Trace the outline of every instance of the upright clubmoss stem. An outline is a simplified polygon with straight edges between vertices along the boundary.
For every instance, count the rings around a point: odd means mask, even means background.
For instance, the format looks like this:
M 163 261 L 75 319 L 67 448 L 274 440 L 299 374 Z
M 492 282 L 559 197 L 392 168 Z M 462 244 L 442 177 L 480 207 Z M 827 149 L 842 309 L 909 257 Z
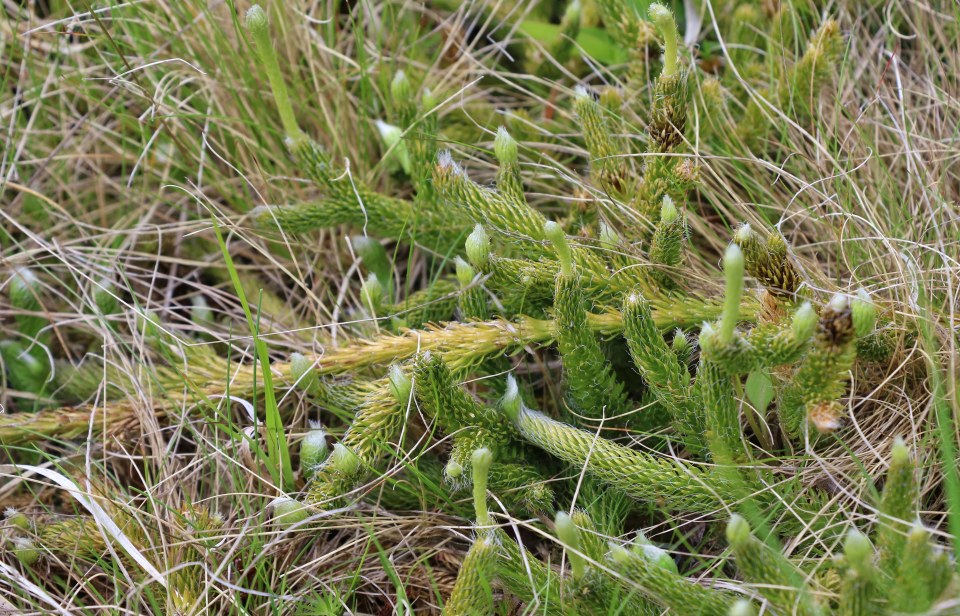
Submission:
M 402 105 L 410 104 L 412 101 L 412 88 L 409 80 L 403 70 L 399 70 L 395 73 L 391 83 L 391 95 L 395 103 Z
M 665 224 L 669 224 L 675 221 L 678 217 L 679 213 L 673 200 L 669 195 L 665 195 L 663 198 L 661 210 L 661 222 Z
M 397 402 L 402 406 L 409 404 L 412 388 L 412 381 L 399 364 L 392 364 L 389 368 L 388 377 L 391 391 Z
M 38 310 L 40 306 L 37 297 L 41 289 L 40 282 L 33 270 L 23 267 L 16 270 L 10 279 L 9 290 L 9 295 L 11 303 L 14 307 L 23 310 Z
M 471 284 L 476 274 L 475 269 L 468 263 L 460 257 L 455 258 L 456 275 L 459 283 L 462 288 L 467 287 Z
M 361 288 L 361 298 L 365 307 L 375 314 L 380 312 L 384 290 L 379 278 L 376 273 L 372 272 L 363 280 Z
M 601 221 L 600 224 L 600 230 L 599 234 L 600 242 L 606 246 L 613 247 L 617 246 L 621 243 L 621 238 L 614 229 L 605 222 Z
M 266 72 L 287 138 L 294 142 L 300 141 L 304 136 L 297 123 L 286 86 L 281 73 L 277 56 L 270 37 L 268 18 L 263 8 L 258 5 L 253 5 L 246 13 L 245 26 L 252 36 L 261 68 Z
M 860 289 L 857 293 L 856 297 L 851 303 L 851 307 L 853 324 L 857 338 L 862 338 L 867 336 L 873 332 L 876 326 L 877 314 L 876 306 L 873 302 L 866 290 Z
M 562 27 L 566 28 L 575 22 L 580 22 L 582 7 L 579 0 L 574 0 L 568 4 L 565 10 L 561 23 Z
M 518 157 L 518 147 L 516 142 L 504 126 L 500 126 L 494 141 L 494 149 L 496 157 L 501 164 L 510 165 L 517 163 Z
M 283 496 L 275 499 L 268 504 L 268 508 L 272 513 L 273 521 L 282 527 L 288 527 L 303 521 L 309 517 L 310 513 L 309 509 L 302 503 L 289 497 Z
M 744 599 L 742 599 L 735 602 L 730 608 L 728 615 L 731 616 L 755 616 L 757 612 L 752 603 Z
M 23 565 L 28 566 L 32 565 L 38 561 L 40 557 L 40 552 L 31 539 L 23 537 L 18 537 L 13 540 L 13 552 L 15 556 Z
M 93 292 L 94 304 L 97 308 L 99 314 L 105 316 L 113 315 L 118 313 L 118 306 L 117 291 L 115 286 L 109 278 L 103 277 L 94 287 Z M 195 296 L 198 297 L 202 299 L 202 296 Z M 208 318 L 207 322 L 211 321 Z
M 571 250 L 562 227 L 557 223 L 553 221 L 548 221 L 544 226 L 544 232 L 547 239 L 551 241 L 557 253 L 561 268 L 561 275 L 566 276 L 573 276 L 573 262 Z
M 522 410 L 522 401 L 519 395 L 519 391 L 517 382 L 511 373 L 507 377 L 505 392 L 500 404 L 500 408 L 508 417 L 512 421 L 517 421 Z
M 333 450 L 328 459 L 328 463 L 332 468 L 346 476 L 354 476 L 360 469 L 361 461 L 355 452 L 341 443 L 338 443 L 333 446 Z
M 488 476 L 493 457 L 492 452 L 486 448 L 481 448 L 474 451 L 471 457 L 473 473 L 473 493 L 476 518 L 478 526 L 487 527 L 491 526 L 492 524 L 487 507 L 486 496 Z
M 718 341 L 724 345 L 732 343 L 735 328 L 739 320 L 739 313 L 744 281 L 744 259 L 740 248 L 735 244 L 729 244 L 724 256 L 724 271 L 726 282 L 726 291 L 723 311 L 718 333 Z
M 392 277 L 392 264 L 384 246 L 378 241 L 370 237 L 361 235 L 350 237 L 350 243 L 356 255 L 360 257 L 367 271 L 375 273 L 382 283 L 389 284 Z
M 482 225 L 476 224 L 473 231 L 467 238 L 465 244 L 465 249 L 469 263 L 481 270 L 488 264 L 490 252 L 490 239 Z
M 7 523 L 21 531 L 31 531 L 30 523 L 27 517 L 21 512 L 11 507 L 12 508 L 7 508 L 4 514 Z
M 326 434 L 319 422 L 310 422 L 310 429 L 300 445 L 300 456 L 301 474 L 306 477 L 311 476 L 314 472 L 324 461 L 328 453 L 328 448 L 326 438 Z
M 655 3 L 649 6 L 649 17 L 664 38 L 664 64 L 661 76 L 670 77 L 676 74 L 678 69 L 678 30 L 672 13 L 663 4 Z
M 570 560 L 574 580 L 582 579 L 586 571 L 586 562 L 582 555 L 582 548 L 578 529 L 570 515 L 563 512 L 557 512 L 555 520 L 556 532 L 561 541 L 567 549 L 567 554 Z
M 861 573 L 867 572 L 872 565 L 871 560 L 873 557 L 874 549 L 868 537 L 856 529 L 851 529 L 846 536 L 844 544 L 844 553 L 847 559 L 848 564 Z
M 792 320 L 792 330 L 797 341 L 806 341 L 814 334 L 817 324 L 817 316 L 810 302 L 804 302 L 796 311 Z

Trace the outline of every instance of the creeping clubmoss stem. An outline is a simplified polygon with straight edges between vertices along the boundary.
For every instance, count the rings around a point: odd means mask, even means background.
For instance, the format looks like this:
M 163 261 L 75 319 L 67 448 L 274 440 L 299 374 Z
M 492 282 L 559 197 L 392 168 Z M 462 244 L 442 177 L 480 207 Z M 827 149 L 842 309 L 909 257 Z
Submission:
M 294 142 L 302 140 L 304 136 L 297 123 L 286 86 L 281 74 L 278 59 L 270 35 L 268 18 L 263 8 L 258 5 L 254 5 L 247 11 L 245 24 L 247 29 L 253 37 L 255 47 L 261 67 L 266 72 L 287 138 Z
M 557 223 L 553 221 L 548 221 L 544 226 L 544 232 L 547 239 L 551 241 L 557 253 L 561 268 L 561 275 L 566 276 L 573 276 L 573 263 L 571 250 L 562 227 Z
M 672 13 L 663 4 L 655 3 L 649 6 L 649 17 L 664 38 L 664 64 L 662 72 L 662 77 L 671 77 L 677 73 L 678 55 L 678 30 Z
M 735 328 L 739 319 L 739 313 L 744 281 L 744 259 L 740 248 L 735 244 L 729 244 L 724 256 L 724 272 L 726 280 L 726 291 L 723 311 L 718 333 L 718 341 L 722 344 L 728 344 L 732 342 Z

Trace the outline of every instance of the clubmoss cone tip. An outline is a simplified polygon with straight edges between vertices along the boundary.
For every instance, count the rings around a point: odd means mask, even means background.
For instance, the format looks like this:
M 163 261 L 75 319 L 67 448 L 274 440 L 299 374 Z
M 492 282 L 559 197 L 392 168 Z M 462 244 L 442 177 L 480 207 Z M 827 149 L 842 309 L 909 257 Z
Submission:
M 269 25 L 266 13 L 260 5 L 254 3 L 247 11 L 245 15 L 245 27 L 253 34 L 257 35 L 266 33 Z

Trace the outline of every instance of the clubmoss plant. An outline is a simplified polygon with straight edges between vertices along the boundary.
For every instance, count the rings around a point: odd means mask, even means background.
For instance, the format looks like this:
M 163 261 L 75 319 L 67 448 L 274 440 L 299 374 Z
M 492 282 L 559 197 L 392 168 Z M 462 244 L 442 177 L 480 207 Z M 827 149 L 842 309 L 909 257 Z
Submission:
M 40 553 L 31 539 L 24 537 L 18 537 L 13 540 L 12 551 L 17 560 L 23 565 L 28 567 L 36 563 L 40 557 Z
M 843 557 L 846 568 L 842 583 L 838 605 L 838 612 L 843 615 L 868 614 L 875 608 L 871 605 L 880 592 L 878 586 L 880 582 L 879 573 L 874 562 L 874 548 L 867 536 L 855 529 L 850 530 L 845 540 Z
M 378 381 L 356 411 L 354 422 L 339 444 L 335 444 L 332 452 L 325 462 L 314 471 L 307 498 L 309 502 L 328 505 L 355 486 L 368 469 L 376 469 L 389 450 L 390 444 L 399 432 L 405 415 L 410 393 L 409 377 L 397 366 L 391 370 L 389 377 Z
M 231 105 L 215 106 L 217 163 L 199 158 L 217 180 L 194 185 L 215 219 L 218 253 L 190 246 L 210 225 L 183 208 L 141 227 L 183 232 L 171 258 L 161 240 L 116 248 L 104 231 L 125 223 L 98 194 L 96 216 L 84 211 L 82 241 L 109 239 L 92 252 L 73 238 L 14 255 L 0 313 L 4 397 L 18 412 L 0 412 L 0 443 L 23 484 L 54 467 L 88 481 L 69 496 L 89 505 L 127 483 L 107 514 L 166 573 L 162 583 L 142 579 L 143 562 L 113 548 L 120 534 L 99 515 L 66 517 L 47 483 L 35 490 L 37 506 L 9 517 L 0 530 L 17 583 L 45 581 L 102 603 L 123 589 L 128 611 L 192 613 L 211 605 L 229 613 L 302 610 L 301 586 L 344 600 L 344 613 L 380 608 L 443 613 L 790 615 L 949 613 L 960 595 L 954 556 L 942 545 L 952 512 L 939 478 L 953 471 L 894 435 L 952 452 L 948 408 L 952 316 L 933 316 L 919 354 L 916 335 L 928 295 L 951 305 L 950 244 L 870 221 L 870 233 L 899 240 L 878 250 L 848 236 L 883 203 L 946 201 L 953 176 L 929 155 L 948 135 L 892 148 L 924 121 L 907 112 L 911 95 L 953 100 L 949 87 L 916 82 L 911 57 L 927 40 L 912 33 L 851 120 L 843 108 L 821 107 L 820 93 L 839 73 L 844 92 L 856 92 L 869 57 L 853 72 L 836 70 L 846 32 L 819 10 L 840 13 L 853 45 L 876 7 L 865 7 L 852 25 L 843 5 L 713 2 L 700 13 L 630 0 L 578 0 L 526 7 L 430 2 L 412 13 L 387 3 L 346 3 L 318 19 L 311 8 L 251 7 L 243 20 L 253 52 Z M 127 188 L 142 165 L 170 164 L 180 182 L 194 174 L 122 122 L 102 123 L 117 161 L 136 160 Z M 218 81 L 154 86 L 185 110 L 163 115 L 164 128 L 190 118 L 193 100 L 215 103 L 232 75 L 212 47 L 203 53 Z M 86 183 L 60 180 L 69 161 L 98 159 L 53 150 L 42 165 L 19 163 L 54 194 Z M 299 444 L 299 474 L 278 471 L 287 426 L 305 426 L 314 418 Z M 871 116 L 889 77 L 899 96 L 895 131 Z M 46 112 L 42 99 L 12 106 L 11 131 Z M 270 87 L 276 119 L 248 116 L 249 100 Z M 62 271 L 80 272 L 77 295 L 55 296 L 53 283 Z M 222 503 L 228 494 L 251 495 L 221 516 L 191 503 Z M 233 284 L 256 347 L 233 325 L 239 312 L 223 283 Z M 16 96 L 30 98 L 36 72 L 17 70 Z M 14 209 L 34 189 L 9 174 Z M 911 277 L 907 292 L 882 268 L 891 260 Z M 302 37 L 326 55 L 281 62 L 303 51 Z M 929 167 L 942 173 L 903 183 L 900 175 Z M 46 593 L 8 592 L 35 609 Z M 228 176 L 254 158 L 263 173 Z M 940 419 L 939 441 L 931 442 L 928 416 Z M 866 188 L 855 181 L 866 168 L 876 181 Z M 38 234 L 15 230 L 17 248 Z M 23 49 L 50 42 L 32 35 Z M 937 123 L 951 124 L 947 104 Z
M 737 567 L 748 579 L 755 580 L 760 586 L 759 591 L 775 610 L 785 613 L 793 613 L 813 616 L 824 612 L 816 602 L 801 572 L 781 554 L 770 548 L 754 536 L 747 521 L 741 517 L 734 515 L 727 525 L 726 536 L 735 557 Z
M 326 459 L 328 452 L 327 439 L 327 435 L 318 422 L 311 422 L 310 429 L 301 442 L 300 447 L 300 458 L 301 474 L 308 476 L 312 474 L 317 467 Z
M 617 416 L 630 409 L 624 388 L 606 359 L 599 342 L 587 326 L 588 305 L 569 245 L 562 228 L 553 221 L 546 223 L 545 233 L 555 248 L 560 265 L 554 295 L 554 306 L 557 330 L 557 345 L 564 364 L 564 374 L 571 403 L 578 413 L 588 417 Z
M 256 4 L 248 9 L 245 19 L 245 25 L 253 40 L 253 44 L 260 63 L 268 78 L 287 139 L 296 144 L 304 138 L 296 119 L 290 100 L 286 85 L 282 75 L 270 31 L 268 18 L 263 8 Z
M 494 603 L 492 585 L 493 575 L 496 566 L 498 546 L 495 536 L 488 534 L 483 534 L 476 539 L 465 556 L 456 583 L 443 611 L 444 615 L 479 615 L 494 614 Z
M 279 497 L 270 502 L 269 507 L 273 521 L 284 528 L 306 520 L 309 516 L 309 509 L 300 502 L 294 499 L 286 497 Z
M 642 540 L 631 548 L 614 545 L 609 551 L 614 567 L 623 575 L 623 581 L 628 587 L 635 585 L 645 594 L 661 606 L 673 611 L 699 615 L 725 613 L 736 598 L 721 591 L 715 591 L 704 588 L 680 576 L 676 564 L 670 556 L 662 550 Z
M 47 349 L 50 341 L 50 333 L 43 330 L 50 322 L 41 313 L 42 282 L 31 268 L 20 268 L 14 271 L 7 284 L 7 292 L 14 314 L 17 332 L 17 337 L 0 341 L 0 358 L 6 367 L 11 389 L 33 396 L 33 401 L 27 404 L 32 411 L 43 407 L 41 400 L 45 398 L 52 370 Z

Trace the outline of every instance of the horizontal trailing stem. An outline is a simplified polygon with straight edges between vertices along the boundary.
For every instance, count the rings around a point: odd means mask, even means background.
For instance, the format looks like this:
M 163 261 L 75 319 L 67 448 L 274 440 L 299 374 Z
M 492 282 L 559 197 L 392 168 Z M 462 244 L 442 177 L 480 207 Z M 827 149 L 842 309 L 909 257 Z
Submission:
M 466 369 L 496 355 L 513 353 L 530 345 L 548 345 L 556 339 L 555 321 L 522 316 L 516 320 L 494 319 L 486 321 L 429 325 L 422 329 L 384 335 L 372 340 L 359 340 L 304 359 L 314 365 L 317 376 L 349 374 L 368 367 L 383 366 L 410 358 L 420 352 L 434 351 L 455 371 Z M 66 407 L 30 413 L 0 415 L 0 442 L 7 445 L 58 438 L 75 438 L 87 433 L 91 423 L 94 437 L 104 432 L 116 435 L 135 425 L 136 401 L 120 400 L 105 407 Z M 225 360 L 206 355 L 199 363 L 191 363 L 183 379 L 191 385 L 187 394 L 177 388 L 168 390 L 163 400 L 155 403 L 154 410 L 158 413 L 195 404 L 199 399 L 221 397 L 225 392 L 224 385 L 229 378 L 231 398 L 249 398 L 256 388 L 262 387 L 262 379 L 252 366 L 230 367 Z M 715 300 L 689 299 L 684 301 L 656 300 L 651 302 L 654 323 L 663 331 L 692 326 L 717 317 L 721 307 Z M 624 328 L 621 313 L 612 310 L 601 314 L 588 314 L 587 323 L 592 332 L 605 336 L 619 335 Z M 291 375 L 290 363 L 274 362 L 271 367 L 278 379 Z M 748 300 L 741 309 L 744 314 L 756 313 L 757 306 Z

